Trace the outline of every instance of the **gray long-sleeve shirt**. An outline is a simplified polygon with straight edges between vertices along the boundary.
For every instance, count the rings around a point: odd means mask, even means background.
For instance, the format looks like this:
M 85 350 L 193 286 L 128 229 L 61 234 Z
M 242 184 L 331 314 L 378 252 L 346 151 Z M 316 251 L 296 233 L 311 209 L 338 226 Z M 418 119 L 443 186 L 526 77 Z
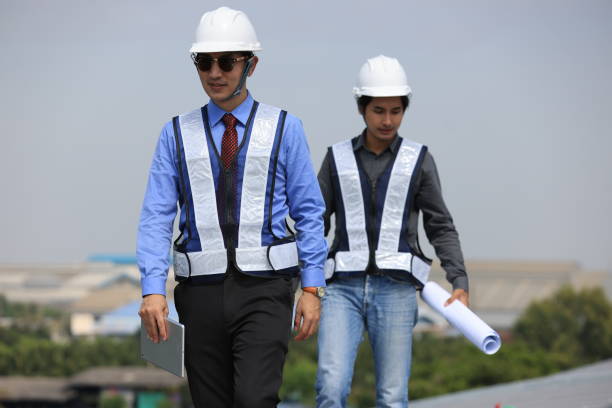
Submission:
M 432 156 L 428 151 L 424 158 L 414 186 L 416 194 L 409 216 L 408 241 L 412 248 L 419 248 L 417 240 L 419 212 L 422 212 L 424 228 L 427 236 L 441 262 L 441 266 L 445 270 L 447 279 L 455 289 L 461 288 L 468 291 L 468 281 L 458 235 L 451 216 L 443 200 L 439 176 Z M 363 132 L 354 147 L 373 188 L 378 178 L 396 155 L 400 144 L 397 136 L 389 147 L 378 155 L 368 149 L 365 145 L 365 136 Z M 324 214 L 325 228 L 325 236 L 330 232 L 330 217 L 335 211 L 336 200 L 334 195 L 341 193 L 334 191 L 331 175 L 330 151 L 325 157 L 318 175 L 318 179 L 327 209 Z

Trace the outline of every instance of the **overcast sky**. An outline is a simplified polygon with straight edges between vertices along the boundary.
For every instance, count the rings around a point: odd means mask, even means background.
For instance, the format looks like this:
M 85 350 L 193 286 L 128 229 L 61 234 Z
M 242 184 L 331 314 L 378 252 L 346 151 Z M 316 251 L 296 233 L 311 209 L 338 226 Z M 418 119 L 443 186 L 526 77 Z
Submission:
M 399 134 L 428 145 L 438 165 L 446 201 L 455 219 L 466 259 L 543 260 L 575 260 L 585 267 L 612 269 L 612 132 L 612 1 L 306 1 L 302 2 L 242 1 L 164 1 L 0 0 L 0 124 L 2 131 L 0 178 L 3 194 L 0 203 L 0 262 L 68 262 L 84 260 L 92 253 L 134 253 L 138 218 L 153 150 L 163 124 L 172 117 L 207 103 L 188 53 L 201 14 L 224 4 L 247 12 L 265 49 L 248 87 L 256 99 L 288 109 L 303 120 L 317 172 L 327 145 L 357 135 L 364 127 L 350 93 L 359 68 L 366 59 L 380 54 L 397 57 L 405 68 L 414 96 Z

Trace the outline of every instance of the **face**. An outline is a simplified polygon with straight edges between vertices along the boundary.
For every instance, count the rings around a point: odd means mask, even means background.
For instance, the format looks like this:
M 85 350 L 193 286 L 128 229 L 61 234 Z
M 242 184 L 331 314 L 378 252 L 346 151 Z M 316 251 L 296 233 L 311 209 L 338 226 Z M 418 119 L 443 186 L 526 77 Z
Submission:
M 379 141 L 388 141 L 394 138 L 401 124 L 404 112 L 400 96 L 392 97 L 374 97 L 366 107 L 363 116 L 367 126 L 367 135 Z
M 247 61 L 246 58 L 235 63 L 232 70 L 228 72 L 223 71 L 219 66 L 218 62 L 213 62 L 210 70 L 206 71 L 202 71 L 196 68 L 203 87 L 205 91 L 212 101 L 218 104 L 224 102 L 238 86 L 242 72 Z M 213 53 L 208 53 L 203 55 L 213 58 L 218 58 L 222 56 L 232 56 L 237 59 L 243 56 L 239 53 L 217 52 Z M 252 75 L 258 60 L 254 55 L 252 64 L 247 76 Z M 240 92 L 246 96 L 247 89 L 245 85 Z

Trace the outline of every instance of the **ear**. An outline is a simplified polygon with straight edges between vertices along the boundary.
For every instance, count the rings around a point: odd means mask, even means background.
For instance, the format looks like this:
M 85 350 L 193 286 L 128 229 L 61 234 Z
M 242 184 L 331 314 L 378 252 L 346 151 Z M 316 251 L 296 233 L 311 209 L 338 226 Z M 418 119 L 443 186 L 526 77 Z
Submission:
M 258 58 L 257 56 L 253 56 L 252 59 L 252 63 L 249 70 L 248 74 L 249 78 L 254 72 L 259 59 Z

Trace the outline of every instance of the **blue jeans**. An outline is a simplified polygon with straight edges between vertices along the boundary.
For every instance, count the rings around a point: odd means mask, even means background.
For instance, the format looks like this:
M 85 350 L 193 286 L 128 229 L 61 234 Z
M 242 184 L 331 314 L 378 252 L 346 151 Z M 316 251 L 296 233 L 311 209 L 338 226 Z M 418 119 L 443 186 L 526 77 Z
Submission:
M 411 363 L 412 331 L 417 319 L 417 311 L 416 289 L 411 283 L 399 281 L 385 276 L 364 275 L 358 276 L 338 277 L 327 286 L 327 291 L 322 303 L 322 311 L 318 339 L 318 366 L 316 383 L 317 401 L 317 408 L 328 408 L 345 407 L 351 384 L 355 360 L 359 345 L 363 338 L 364 328 L 368 333 L 375 361 L 376 389 L 376 407 L 400 408 L 408 406 L 408 383 Z

